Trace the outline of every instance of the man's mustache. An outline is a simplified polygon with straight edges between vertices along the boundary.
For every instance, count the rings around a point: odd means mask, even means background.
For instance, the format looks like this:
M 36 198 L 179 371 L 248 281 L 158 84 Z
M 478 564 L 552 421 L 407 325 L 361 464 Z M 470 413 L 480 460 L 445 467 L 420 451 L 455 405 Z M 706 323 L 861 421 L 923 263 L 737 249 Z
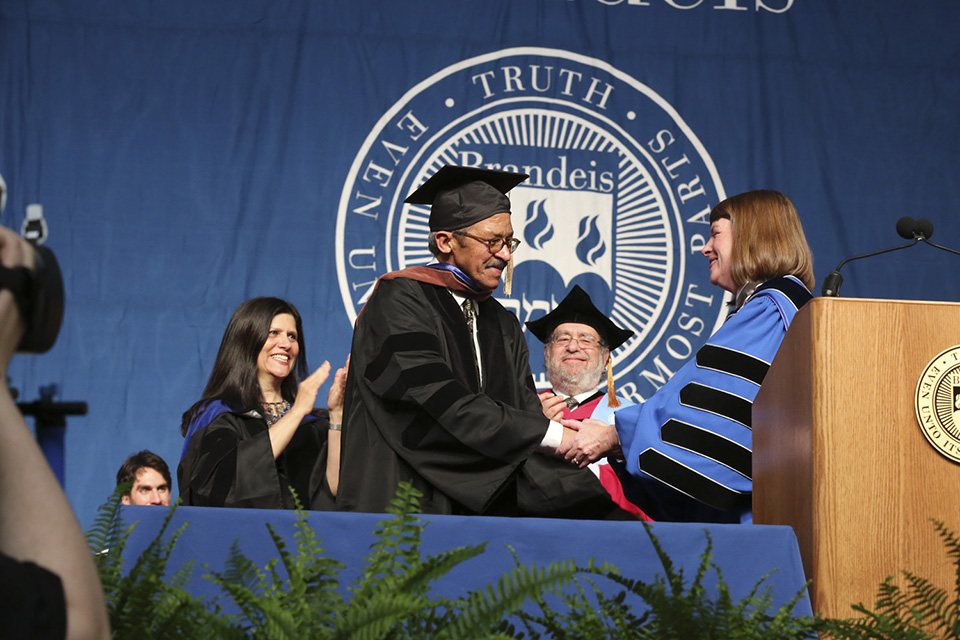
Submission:
M 505 269 L 507 265 L 507 261 L 499 258 L 494 257 L 485 263 L 484 268 L 496 268 L 501 270 Z

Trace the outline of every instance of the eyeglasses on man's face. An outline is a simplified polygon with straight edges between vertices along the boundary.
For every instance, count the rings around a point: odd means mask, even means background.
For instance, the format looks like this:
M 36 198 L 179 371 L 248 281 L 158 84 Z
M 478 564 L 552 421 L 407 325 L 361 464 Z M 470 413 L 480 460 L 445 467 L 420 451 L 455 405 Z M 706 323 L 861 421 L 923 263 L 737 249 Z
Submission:
M 499 237 L 495 238 L 485 238 L 476 236 L 463 231 L 454 231 L 453 234 L 467 237 L 477 241 L 486 245 L 489 251 L 493 254 L 499 253 L 506 245 L 511 253 L 515 252 L 521 243 L 521 240 L 512 237 L 504 238 Z
M 573 336 L 566 334 L 560 334 L 551 339 L 552 344 L 565 349 L 572 341 L 576 341 L 580 349 L 593 349 L 604 346 L 602 341 L 598 338 L 589 335 Z

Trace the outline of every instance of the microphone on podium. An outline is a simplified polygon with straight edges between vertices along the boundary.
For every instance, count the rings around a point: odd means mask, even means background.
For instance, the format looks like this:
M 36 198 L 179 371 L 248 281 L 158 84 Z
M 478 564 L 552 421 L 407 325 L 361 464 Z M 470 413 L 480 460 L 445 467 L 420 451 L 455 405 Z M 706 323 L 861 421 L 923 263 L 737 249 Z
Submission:
M 851 257 L 844 260 L 824 279 L 821 294 L 826 297 L 837 297 L 843 280 L 840 270 L 843 265 L 851 261 L 856 260 L 910 247 L 921 241 L 940 249 L 960 255 L 960 252 L 939 245 L 928 241 L 933 233 L 933 225 L 928 219 L 915 220 L 906 216 L 899 219 L 896 226 L 896 230 L 901 237 L 913 240 L 905 244 L 860 255 Z
M 897 223 L 896 230 L 901 237 L 907 239 L 913 239 L 919 237 L 929 238 L 933 232 L 932 223 L 928 220 L 924 219 L 916 220 L 906 216 L 899 219 Z
M 929 240 L 933 233 L 933 224 L 928 220 L 924 219 L 920 219 L 914 222 L 913 234 L 921 241 L 929 245 L 956 255 L 960 255 L 959 251 L 934 243 Z M 898 232 L 902 237 L 906 237 L 900 229 L 900 222 L 898 222 Z M 908 217 L 904 219 L 910 220 Z

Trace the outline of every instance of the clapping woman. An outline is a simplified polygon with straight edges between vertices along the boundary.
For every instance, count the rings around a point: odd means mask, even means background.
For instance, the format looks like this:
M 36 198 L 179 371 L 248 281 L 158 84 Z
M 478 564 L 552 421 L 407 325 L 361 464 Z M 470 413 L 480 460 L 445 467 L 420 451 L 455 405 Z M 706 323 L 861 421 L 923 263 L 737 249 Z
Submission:
M 339 426 L 341 421 L 346 367 L 337 371 L 328 396 L 328 411 L 314 409 L 317 393 L 329 376 L 330 366 L 327 361 L 308 377 L 301 317 L 293 305 L 278 298 L 260 297 L 245 301 L 234 313 L 226 329 L 209 379 L 200 400 L 184 413 L 180 430 L 185 440 L 178 471 L 180 495 L 185 505 L 263 508 L 295 508 L 293 491 L 304 508 L 322 510 L 333 509 L 339 470 Z

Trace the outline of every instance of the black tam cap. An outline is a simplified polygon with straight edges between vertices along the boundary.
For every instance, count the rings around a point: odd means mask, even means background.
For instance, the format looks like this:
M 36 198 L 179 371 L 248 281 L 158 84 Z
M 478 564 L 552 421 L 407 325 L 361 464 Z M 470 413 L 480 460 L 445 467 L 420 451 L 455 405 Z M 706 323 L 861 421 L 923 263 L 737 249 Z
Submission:
M 555 309 L 537 320 L 526 322 L 526 328 L 545 344 L 558 325 L 566 323 L 577 323 L 587 325 L 595 329 L 608 348 L 612 350 L 617 348 L 633 335 L 634 331 L 620 328 L 596 308 L 589 296 L 581 287 L 575 285 L 565 298 L 559 303 Z
M 530 176 L 526 174 L 477 168 L 447 165 L 443 167 L 405 199 L 405 203 L 432 205 L 429 223 L 430 231 L 453 231 L 463 229 L 499 213 L 510 213 L 510 202 L 506 195 L 508 191 Z

